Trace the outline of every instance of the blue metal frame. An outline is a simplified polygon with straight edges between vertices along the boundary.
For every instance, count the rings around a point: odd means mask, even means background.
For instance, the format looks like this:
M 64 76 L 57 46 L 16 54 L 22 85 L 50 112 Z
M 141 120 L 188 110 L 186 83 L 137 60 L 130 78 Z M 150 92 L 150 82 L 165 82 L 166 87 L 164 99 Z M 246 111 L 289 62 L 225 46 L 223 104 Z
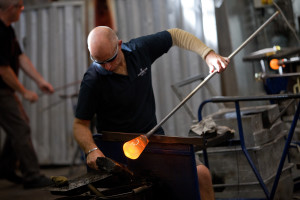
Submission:
M 238 127 L 240 139 L 241 148 L 249 163 L 259 183 L 265 194 L 267 200 L 273 200 L 278 184 L 283 167 L 290 145 L 294 132 L 296 126 L 299 118 L 300 112 L 300 100 L 295 113 L 294 118 L 289 131 L 288 136 L 286 140 L 284 149 L 281 158 L 272 188 L 271 193 L 270 193 L 262 179 L 260 174 L 256 168 L 247 150 L 245 145 L 243 129 L 239 103 L 241 101 L 254 101 L 273 100 L 296 99 L 300 99 L 300 94 L 281 94 L 279 95 L 254 96 L 246 97 L 216 97 L 205 101 L 200 104 L 198 111 L 198 118 L 200 122 L 202 119 L 202 111 L 204 107 L 207 103 L 216 103 L 233 102 L 235 103 L 235 107 L 237 118 Z M 205 163 L 207 167 L 209 166 L 208 162 L 208 158 L 206 150 L 204 150 L 203 153 Z

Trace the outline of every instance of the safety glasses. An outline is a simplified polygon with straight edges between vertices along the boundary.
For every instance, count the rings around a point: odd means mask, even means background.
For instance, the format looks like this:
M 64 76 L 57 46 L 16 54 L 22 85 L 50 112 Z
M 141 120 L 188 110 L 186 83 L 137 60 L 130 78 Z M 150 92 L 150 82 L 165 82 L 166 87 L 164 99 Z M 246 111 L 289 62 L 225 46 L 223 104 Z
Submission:
M 100 64 L 105 64 L 111 62 L 115 60 L 118 54 L 118 44 L 117 47 L 115 54 L 110 58 L 104 61 L 98 61 L 91 56 L 93 55 L 90 55 L 91 60 L 96 63 L 102 65 Z

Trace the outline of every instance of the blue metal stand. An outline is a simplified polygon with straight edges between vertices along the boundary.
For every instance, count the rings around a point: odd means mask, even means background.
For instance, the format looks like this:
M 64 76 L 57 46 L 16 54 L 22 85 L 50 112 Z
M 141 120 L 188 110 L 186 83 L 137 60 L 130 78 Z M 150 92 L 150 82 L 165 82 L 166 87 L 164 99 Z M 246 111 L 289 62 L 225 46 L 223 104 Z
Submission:
M 296 99 L 300 99 L 300 94 L 284 94 L 282 95 L 270 95 L 262 96 L 240 97 L 216 97 L 205 101 L 200 104 L 198 111 L 198 118 L 200 122 L 202 119 L 202 110 L 204 106 L 208 103 L 216 103 L 233 102 L 235 103 L 235 107 L 237 118 L 238 127 L 240 139 L 240 143 L 242 150 L 248 161 L 259 183 L 265 194 L 267 200 L 273 200 L 274 198 L 282 170 L 288 153 L 288 149 L 290 148 L 291 141 L 293 137 L 294 131 L 298 121 L 300 113 L 300 100 L 295 113 L 294 118 L 289 131 L 288 136 L 286 140 L 284 149 L 281 158 L 272 188 L 271 193 L 269 193 L 268 189 L 263 181 L 261 176 L 253 162 L 249 154 L 245 145 L 243 129 L 239 103 L 241 101 L 252 101 L 275 100 Z M 207 152 L 203 151 L 204 160 L 207 167 L 208 167 L 208 159 Z

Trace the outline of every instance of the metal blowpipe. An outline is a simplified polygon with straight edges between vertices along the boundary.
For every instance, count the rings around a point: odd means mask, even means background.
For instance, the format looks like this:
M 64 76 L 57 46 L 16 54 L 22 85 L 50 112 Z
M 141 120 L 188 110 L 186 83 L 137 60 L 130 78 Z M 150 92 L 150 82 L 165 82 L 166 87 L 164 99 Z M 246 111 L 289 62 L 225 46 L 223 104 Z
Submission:
M 148 138 L 164 123 L 181 107 L 196 93 L 199 89 L 213 77 L 217 72 L 215 69 L 214 72 L 209 74 L 200 84 L 181 101 L 174 109 L 153 128 L 147 133 L 145 135 L 141 135 L 127 142 L 123 145 L 123 150 L 125 154 L 128 158 L 135 159 L 137 159 L 144 149 L 149 142 Z M 228 57 L 230 59 L 234 56 L 252 40 L 257 34 L 275 18 L 280 12 L 281 11 L 276 11 L 270 18 L 255 31 L 252 35 L 248 37 L 248 39 L 243 42 L 235 51 L 231 53 Z

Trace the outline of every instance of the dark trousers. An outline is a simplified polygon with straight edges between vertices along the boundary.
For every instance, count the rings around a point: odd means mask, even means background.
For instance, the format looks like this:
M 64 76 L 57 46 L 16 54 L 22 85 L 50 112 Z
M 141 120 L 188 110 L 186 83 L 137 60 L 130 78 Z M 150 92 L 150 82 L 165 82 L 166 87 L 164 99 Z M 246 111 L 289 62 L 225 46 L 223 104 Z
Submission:
M 20 101 L 16 95 L 12 92 L 4 90 L 0 90 L 0 125 L 6 134 L 6 138 L 5 142 L 0 158 L 0 168 L 3 172 L 13 170 L 15 170 L 17 159 L 20 163 L 20 169 L 23 175 L 24 181 L 28 181 L 39 176 L 39 166 L 37 157 L 36 153 L 32 144 L 29 122 L 28 118 L 22 105 Z

